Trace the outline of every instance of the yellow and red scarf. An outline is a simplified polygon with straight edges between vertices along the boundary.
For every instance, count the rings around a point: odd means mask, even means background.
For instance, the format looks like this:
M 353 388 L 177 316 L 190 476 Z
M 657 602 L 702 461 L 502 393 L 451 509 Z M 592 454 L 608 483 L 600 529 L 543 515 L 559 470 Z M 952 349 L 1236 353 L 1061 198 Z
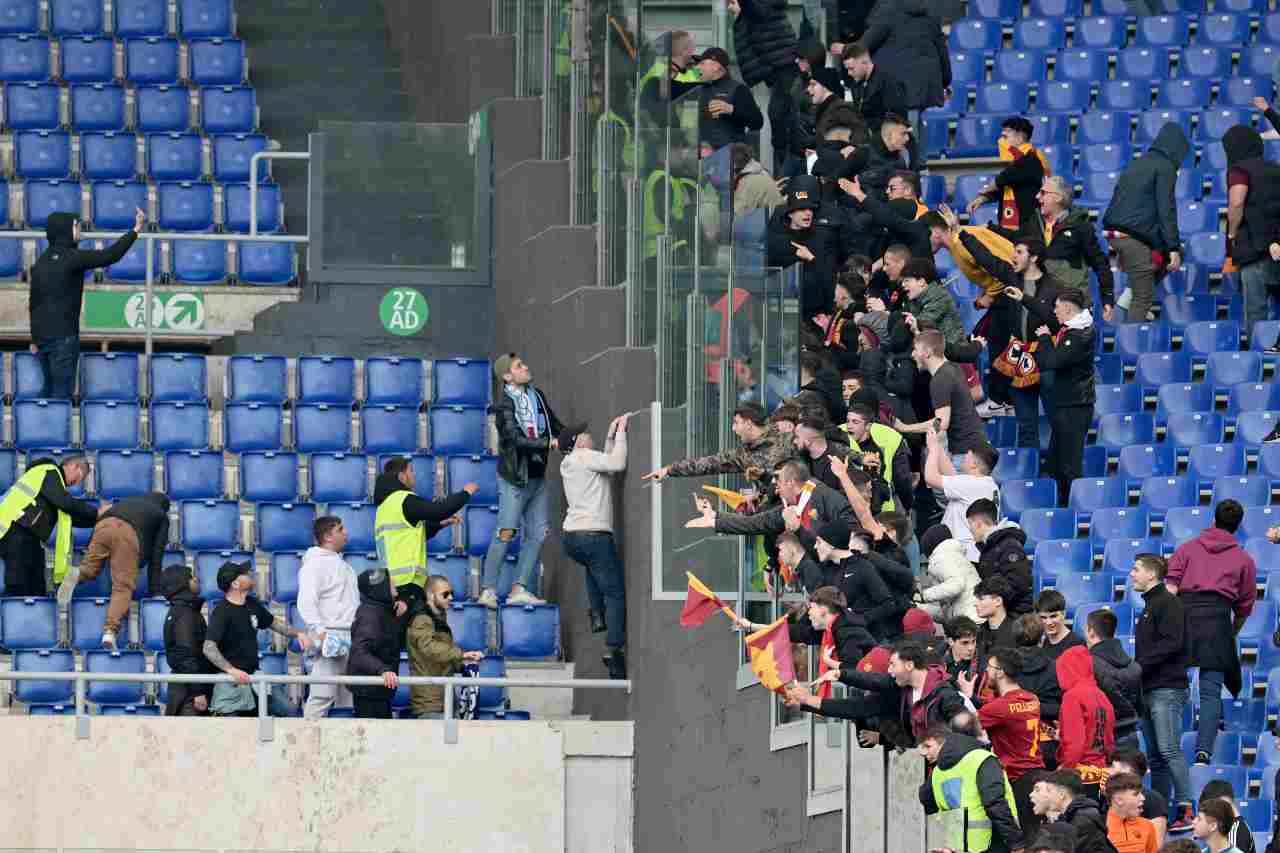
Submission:
M 1041 152 L 1029 143 L 1018 146 L 1011 146 L 1002 139 L 998 141 L 999 158 L 1004 161 L 1014 162 L 1026 156 L 1034 154 L 1041 162 L 1045 177 L 1051 176 L 1052 172 L 1050 165 Z M 1006 186 L 1003 191 L 1000 208 L 999 223 L 1004 228 L 1017 229 L 1021 227 L 1019 211 L 1013 189 Z

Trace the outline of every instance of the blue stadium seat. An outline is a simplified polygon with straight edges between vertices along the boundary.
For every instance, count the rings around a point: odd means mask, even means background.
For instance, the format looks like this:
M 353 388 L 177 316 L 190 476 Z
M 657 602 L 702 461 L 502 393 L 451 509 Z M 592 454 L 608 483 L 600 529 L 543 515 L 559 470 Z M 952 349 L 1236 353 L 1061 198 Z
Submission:
M 1240 732 L 1220 732 L 1216 739 L 1211 764 L 1215 766 L 1228 765 L 1240 765 L 1242 761 L 1242 746 Z M 1189 766 L 1193 765 L 1198 734 L 1197 732 L 1184 732 L 1181 738 L 1181 747 Z M 1194 691 L 1198 697 L 1198 688 Z
M 50 79 L 50 45 L 47 37 L 26 34 L 0 38 L 0 80 L 7 82 L 44 81 Z
M 1109 575 L 1098 573 L 1069 572 L 1058 575 L 1053 586 L 1066 597 L 1068 619 L 1073 615 L 1077 604 L 1110 601 L 1114 595 L 1112 581 Z
M 1218 80 L 1229 75 L 1231 66 L 1231 51 L 1227 48 L 1197 46 L 1184 49 L 1180 54 L 1178 72 L 1181 77 Z
M 1106 478 L 1080 478 L 1073 481 L 1070 488 L 1069 506 L 1079 512 L 1088 513 L 1098 508 L 1117 507 L 1126 507 L 1128 503 L 1128 491 L 1126 482 L 1117 476 Z
M 945 177 L 941 175 L 929 175 L 921 177 L 922 187 L 922 200 L 928 205 L 935 208 L 938 203 L 946 202 L 947 194 Z
M 1013 479 L 1034 479 L 1040 476 L 1039 448 L 1008 448 L 1000 450 L 998 462 L 991 475 L 999 482 Z M 465 480 L 453 480 L 451 467 L 450 482 L 465 482 Z M 492 500 L 496 503 L 496 479 L 494 485 L 495 492 Z M 496 466 L 496 457 L 492 463 Z
M 970 18 L 987 19 L 1000 19 L 1004 21 L 1013 21 L 1021 17 L 1021 3 L 1016 0 L 974 0 L 968 6 L 968 14 Z
M 1220 477 L 1214 481 L 1212 502 L 1216 505 L 1220 501 L 1230 498 L 1238 501 L 1243 507 L 1264 507 L 1271 503 L 1271 479 L 1265 476 L 1256 475 L 1254 476 L 1238 476 Z
M 423 399 L 423 364 L 420 359 L 395 357 L 387 358 L 374 357 L 365 360 L 365 402 L 370 405 L 404 405 L 421 406 Z
M 32 598 L 10 597 L 0 599 L 0 644 L 12 651 L 50 648 L 58 644 L 58 621 L 56 601 L 52 598 Z
M 1045 539 L 1036 542 L 1033 565 L 1036 576 L 1042 579 L 1055 579 L 1063 573 L 1086 571 L 1091 571 L 1093 557 L 1090 544 L 1087 539 L 1069 538 Z
M 81 407 L 83 442 L 86 448 L 94 450 L 132 449 L 140 444 L 140 406 L 135 402 L 109 400 L 84 402 Z
M 168 8 L 165 0 L 114 0 L 113 8 L 114 14 L 114 24 L 113 31 L 117 38 L 128 38 L 166 35 L 168 30 Z
M 1280 412 L 1274 411 L 1261 412 L 1257 411 L 1241 413 L 1237 420 L 1235 437 L 1237 441 L 1241 441 L 1250 446 L 1259 446 L 1280 420 Z
M 98 495 L 113 501 L 125 497 L 142 495 L 154 490 L 154 456 L 151 452 L 127 449 L 115 451 L 103 451 L 98 453 L 95 471 L 96 491 Z M 0 475 L 0 486 L 4 478 Z
M 171 251 L 173 278 L 180 284 L 217 284 L 226 280 L 228 276 L 227 249 L 223 242 L 209 241 L 180 240 L 171 242 Z
M 435 405 L 486 405 L 490 402 L 491 370 L 489 361 L 466 359 L 440 359 L 433 363 L 433 395 L 432 400 Z
M 465 530 L 464 539 L 468 555 L 476 557 L 483 557 L 492 541 L 497 523 L 498 506 L 489 506 L 470 505 L 464 510 Z M 510 547 L 509 554 L 518 552 L 522 537 L 518 533 Z
M 203 551 L 236 550 L 240 545 L 240 528 L 239 505 L 236 501 L 205 500 L 201 501 L 183 501 L 180 506 L 181 529 L 183 546 L 188 550 Z
M 1001 511 L 1011 520 L 1017 522 L 1022 512 L 1027 509 L 1049 509 L 1057 507 L 1058 501 L 1056 481 L 1044 477 L 1043 479 L 1007 481 L 1001 485 Z
M 268 145 L 266 137 L 259 134 L 249 134 L 239 133 L 235 134 L 215 136 L 213 140 L 213 175 L 215 180 L 223 183 L 246 182 L 250 180 L 251 159 L 254 154 L 267 149 Z M 259 181 L 266 181 L 268 174 L 266 160 L 259 162 Z
M 1127 364 L 1136 364 L 1139 356 L 1145 353 L 1162 352 L 1170 351 L 1172 349 L 1170 328 L 1164 323 L 1124 323 L 1116 326 L 1116 351 L 1122 356 Z
M 64 38 L 60 43 L 61 78 L 65 81 L 72 84 L 109 84 L 115 79 L 114 60 L 114 43 L 111 38 L 86 37 Z
M 147 136 L 147 172 L 155 181 L 195 181 L 203 176 L 202 142 L 199 136 L 193 133 L 164 133 Z
M 376 550 L 374 535 L 374 523 L 376 509 L 372 504 L 364 503 L 349 504 L 345 503 L 332 503 L 327 506 L 327 514 L 341 518 L 348 535 L 347 550 L 371 552 Z
M 1228 416 L 1235 416 L 1242 412 L 1253 411 L 1280 410 L 1280 384 L 1269 382 L 1250 383 L 1246 382 L 1230 386 L 1227 412 Z
M 298 480 L 299 464 L 297 454 L 274 451 L 252 451 L 241 454 L 239 468 L 239 496 L 241 500 L 252 502 L 270 501 L 277 502 L 290 502 L 298 499 Z
M 1117 53 L 1116 80 L 1130 80 L 1137 84 L 1149 85 L 1149 81 L 1169 77 L 1169 55 L 1164 48 L 1137 45 L 1122 49 Z
M 1188 260 L 1192 263 L 1205 265 L 1214 268 L 1221 267 L 1225 256 L 1225 237 L 1220 232 L 1192 234 L 1188 241 Z
M 5 126 L 11 130 L 54 130 L 61 126 L 58 86 L 47 83 L 33 83 L 11 84 L 5 88 Z
M 307 503 L 263 503 L 258 506 L 256 514 L 257 544 L 260 550 L 271 552 L 282 551 L 304 551 L 313 544 L 312 529 L 317 514 L 315 505 Z
M 1138 113 L 1136 122 L 1135 143 L 1139 148 L 1146 148 L 1152 145 L 1165 124 L 1174 123 L 1180 126 L 1189 139 L 1193 137 L 1192 130 L 1192 116 L 1195 110 L 1181 109 L 1148 109 Z M 1190 166 L 1194 159 L 1193 152 L 1189 152 L 1182 165 Z
M 1151 352 L 1140 355 L 1137 361 L 1137 371 L 1135 381 L 1147 388 L 1157 388 L 1168 383 L 1188 383 L 1192 381 L 1192 364 L 1189 352 Z
M 258 123 L 257 107 L 255 90 L 250 87 L 239 87 L 225 86 L 202 89 L 201 94 L 201 125 L 207 134 L 249 134 L 256 130 Z M 260 174 L 265 175 L 267 171 L 267 164 L 263 161 Z M 248 164 L 246 159 L 244 180 L 248 181 Z
M 1178 216 L 1179 228 L 1188 234 L 1212 229 L 1216 224 L 1217 209 L 1198 204 L 1178 205 Z M 1203 192 L 1204 176 L 1198 169 L 1180 169 L 1175 184 L 1175 197 L 1177 201 L 1198 200 Z M 1187 226 L 1182 226 L 1185 221 Z
M 547 604 L 543 605 L 503 606 L 500 611 L 503 656 L 509 659 L 533 659 L 554 657 L 559 653 L 560 613 L 558 605 Z
M 1250 25 L 1248 16 L 1243 14 L 1220 13 L 1200 16 L 1195 41 L 1200 44 L 1211 44 L 1232 47 L 1242 45 L 1249 41 Z
M 1161 108 L 1184 109 L 1199 109 L 1209 102 L 1210 90 L 1210 81 L 1202 78 L 1166 80 L 1158 85 L 1157 106 Z
M 150 418 L 151 443 L 154 449 L 163 451 L 174 450 L 203 450 L 209 445 L 209 409 L 207 404 L 175 401 L 152 403 Z
M 40 130 L 15 133 L 15 172 L 19 177 L 42 179 L 60 179 L 68 177 L 71 170 L 70 137 L 68 133 L 61 131 Z
M 1219 477 L 1244 475 L 1247 470 L 1247 459 L 1242 445 L 1214 443 L 1190 447 L 1188 475 L 1204 485 Z
M 1280 570 L 1280 545 L 1274 544 L 1264 537 L 1253 537 L 1245 542 L 1245 551 L 1254 559 L 1259 577 L 1264 577 L 1272 572 Z
M 1027 111 L 1029 101 L 1028 90 L 1025 83 L 1017 82 L 990 82 L 978 86 L 975 111 L 981 113 L 1019 114 Z
M 122 674 L 141 674 L 146 672 L 146 662 L 144 653 L 140 651 L 116 651 L 95 650 L 84 653 L 84 669 L 88 672 Z M 141 704 L 143 697 L 143 684 L 139 682 L 114 682 L 89 681 L 86 697 L 88 701 L 99 704 Z
M 1113 539 L 1146 539 L 1150 534 L 1150 513 L 1145 507 L 1136 508 L 1105 508 L 1094 511 L 1090 520 L 1090 539 L 1095 543 L 1101 544 Z
M 310 500 L 320 503 L 337 502 L 359 503 L 368 499 L 367 471 L 368 461 L 366 456 L 360 454 L 338 453 L 317 453 L 310 457 L 308 471 L 309 480 L 308 491 Z
M 1128 144 L 1131 128 L 1131 115 L 1127 112 L 1087 111 L 1079 116 L 1078 139 L 1081 145 L 1088 146 L 1103 144 Z
M 1128 384 L 1100 384 L 1096 386 L 1095 416 L 1099 417 L 1109 414 L 1118 414 L 1140 413 L 1143 409 L 1143 397 L 1141 387 L 1129 382 Z
M 1263 365 L 1261 354 L 1256 352 L 1222 351 L 1209 353 L 1205 378 L 1205 382 L 1220 390 L 1224 390 L 1228 387 L 1243 383 L 1258 382 L 1262 381 Z
M 71 402 L 66 400 L 40 400 L 16 401 L 12 407 L 14 422 L 14 446 L 20 449 L 66 447 L 71 445 Z
M 1076 535 L 1078 520 L 1075 510 L 1052 508 L 1033 508 L 1022 510 L 1019 522 L 1027 537 L 1027 547 L 1033 549 L 1039 541 L 1049 540 L 1070 539 Z
M 12 384 L 14 400 L 37 399 L 44 397 L 44 381 L 42 369 L 35 353 L 19 351 L 13 353 L 13 363 Z
M 1063 79 L 1042 83 L 1037 88 L 1037 111 L 1043 113 L 1079 113 L 1088 110 L 1091 94 L 1087 85 Z
M 485 452 L 487 422 L 484 407 L 449 406 L 445 407 L 433 407 L 430 412 L 430 441 L 433 452 L 446 455 L 467 454 L 481 454 Z
M 292 283 L 296 277 L 296 254 L 292 245 L 280 243 L 237 243 L 237 275 L 241 283 L 260 285 L 281 286 Z
M 1131 146 L 1126 142 L 1120 143 L 1110 143 L 1084 146 L 1080 152 L 1080 171 L 1085 172 L 1112 172 L 1121 171 L 1132 157 Z
M 235 17 L 232 0 L 180 0 L 178 7 L 178 28 L 181 35 L 186 38 L 227 37 L 234 35 L 235 25 Z
M 1099 420 L 1097 443 L 1118 452 L 1123 448 L 1130 445 L 1151 444 L 1154 440 L 1154 419 L 1152 415 L 1139 413 L 1126 415 L 1116 414 L 1102 416 Z
M 1258 453 L 1258 471 L 1280 481 L 1280 444 L 1272 443 L 1261 446 Z M 1270 526 L 1280 525 L 1279 519 Z M 1253 535 L 1262 535 L 1260 532 Z
M 1170 415 L 1192 413 L 1208 413 L 1214 411 L 1215 399 L 1213 389 L 1210 385 L 1202 383 L 1170 383 L 1158 387 L 1157 395 L 1156 422 L 1160 425 L 1166 424 Z
M 222 499 L 225 495 L 223 457 L 221 452 L 215 451 L 184 450 L 167 453 L 164 462 L 166 492 L 173 501 L 191 500 Z
M 1217 313 L 1217 305 L 1216 298 L 1210 294 L 1202 293 L 1173 294 L 1168 292 L 1161 300 L 1162 319 L 1175 329 L 1181 329 L 1193 322 L 1215 320 Z
M 27 182 L 25 190 L 26 212 L 26 220 L 28 227 L 45 228 L 50 213 L 61 212 L 80 212 L 80 189 L 78 184 L 67 181 L 52 180 Z
M 1261 320 L 1256 322 L 1250 331 L 1250 351 L 1263 351 L 1280 339 L 1280 321 Z M 1269 355 L 1264 352 L 1264 357 L 1273 363 L 1278 358 L 1274 355 Z
M 955 184 L 954 195 L 955 204 L 959 207 L 964 207 L 986 187 L 990 184 L 994 176 L 987 174 L 978 174 L 974 175 L 965 175 L 957 177 Z
M 153 402 L 197 402 L 207 400 L 207 378 L 206 361 L 203 355 L 184 353 L 156 353 L 149 357 L 149 378 L 148 383 L 149 395 Z
M 140 85 L 175 85 L 179 80 L 179 48 L 177 40 L 158 37 L 134 38 L 125 40 L 125 76 L 130 82 Z
M 1103 558 L 1104 571 L 1115 573 L 1127 573 L 1132 566 L 1137 554 L 1148 553 L 1160 554 L 1161 544 L 1158 539 L 1148 538 L 1116 538 L 1107 541 L 1104 547 Z
M 454 601 L 465 601 L 471 598 L 470 587 L 470 562 L 466 556 L 454 554 L 437 554 L 428 558 L 428 571 L 432 574 L 441 575 L 449 579 L 454 591 Z
M 411 453 L 418 448 L 418 410 L 411 406 L 366 406 L 360 411 L 362 446 L 366 452 L 379 454 L 392 453 Z
M 1108 80 L 1103 77 L 1099 87 L 1098 108 L 1104 110 L 1136 112 L 1148 109 L 1151 105 L 1151 84 L 1144 79 L 1132 80 L 1122 79 Z
M 985 431 L 991 444 L 998 449 L 1016 446 L 1016 419 L 1008 416 L 998 416 L 986 422 Z
M 18 277 L 23 268 L 22 255 L 22 241 L 15 238 L 0 238 L 0 277 L 11 278 Z M 6 189 L 0 181 L 0 223 L 7 221 L 7 210 L 3 197 L 6 193 Z
M 1141 489 L 1140 506 L 1161 515 L 1173 507 L 1193 507 L 1199 504 L 1198 484 L 1191 477 L 1150 477 L 1143 481 Z
M 118 131 L 124 129 L 126 121 L 124 89 L 118 85 L 98 83 L 73 86 L 71 93 L 72 126 L 79 131 Z
M 294 434 L 294 446 L 300 453 L 329 452 L 349 452 L 352 446 L 351 411 L 349 407 L 335 404 L 304 404 L 295 407 L 293 416 Z
M 210 38 L 212 39 L 192 39 L 188 44 L 189 58 L 188 65 L 190 78 L 198 86 L 235 86 L 242 82 L 245 76 L 245 58 L 244 43 L 237 39 Z
M 214 227 L 214 202 L 212 185 L 185 181 L 180 183 L 161 183 L 158 188 L 158 220 L 161 230 L 186 231 L 208 231 Z
M 1176 448 L 1183 449 L 1199 445 L 1220 443 L 1224 440 L 1225 420 L 1222 415 L 1211 412 L 1186 412 L 1170 414 L 1167 420 L 1166 442 L 1173 444 Z
M 297 360 L 298 402 L 305 403 L 353 404 L 355 400 L 355 359 L 341 356 L 301 356 Z
M 1082 470 L 1083 475 L 1087 477 L 1100 477 L 1108 475 L 1109 461 L 1109 455 L 1105 447 L 1090 444 L 1085 447 L 1084 452 Z
M 992 71 L 992 81 L 1007 83 L 1021 82 L 1026 83 L 1035 83 L 1046 79 L 1047 73 L 1049 51 L 1030 48 L 1019 48 L 1014 50 L 1003 50 L 995 54 Z M 978 90 L 982 89 L 987 84 L 978 84 Z
M 1069 116 L 1046 114 L 1032 116 L 1030 120 L 1033 126 L 1033 139 L 1036 145 L 1069 145 L 1071 131 L 1070 120 Z
M 68 615 L 69 635 L 69 644 L 72 649 L 79 651 L 104 648 L 101 641 L 104 630 L 108 600 L 104 598 L 77 598 L 70 603 Z M 127 626 L 123 629 L 127 636 Z
M 114 352 L 89 352 L 82 355 L 80 361 L 80 397 L 85 400 L 109 400 L 136 401 L 139 396 L 139 358 L 137 354 Z
M 191 126 L 189 95 L 185 89 L 175 85 L 156 85 L 154 86 L 139 86 L 136 91 L 135 112 L 137 129 L 143 133 L 185 133 Z
M 126 230 L 132 228 L 136 209 L 148 210 L 148 188 L 145 183 L 119 180 L 95 182 L 92 187 L 91 198 L 92 221 L 97 228 L 108 230 Z M 145 247 L 135 243 L 140 252 L 145 252 Z M 154 266 L 153 274 L 157 273 L 160 267 Z
M 1121 172 L 1112 171 L 1110 172 L 1098 172 L 1084 174 L 1082 180 L 1085 189 L 1079 200 L 1081 206 L 1103 208 L 1110 204 Z
M 1219 108 L 1211 110 L 1201 111 L 1197 128 L 1197 139 L 1206 142 L 1219 142 L 1229 128 L 1238 124 L 1251 125 L 1249 112 L 1242 108 Z
M 455 549 L 454 538 L 454 527 L 450 526 L 444 526 L 434 536 L 427 540 L 427 551 L 428 555 L 433 555 L 453 553 Z
M 45 672 L 66 673 L 75 672 L 74 652 L 67 649 L 35 649 L 16 652 L 13 656 L 13 672 Z M 14 699 L 25 704 L 70 702 L 74 695 L 74 683 L 70 681 L 24 681 L 14 682 Z
M 1074 31 L 1074 42 L 1077 47 L 1089 48 L 1112 49 L 1120 48 L 1124 45 L 1127 33 L 1124 19 L 1113 16 L 1097 16 L 1077 19 Z
M 950 119 L 946 117 L 928 117 L 923 120 L 923 136 L 921 144 L 928 156 L 937 157 L 945 156 L 949 149 Z M 942 200 L 946 201 L 945 186 L 944 181 Z
M 1186 16 L 1179 14 L 1140 17 L 1137 21 L 1137 31 L 1135 37 L 1135 44 L 1148 46 L 1175 47 L 1187 44 L 1189 39 L 1189 25 Z
M 431 454 L 413 454 L 410 459 L 415 478 L 415 492 L 420 496 L 429 500 L 434 499 L 438 496 L 436 490 L 436 457 Z M 381 473 L 388 461 L 397 458 L 404 458 L 404 454 L 389 454 L 376 458 L 376 472 Z
M 1062 19 L 1042 18 L 1025 19 L 1013 25 L 1013 46 L 1016 51 L 1035 50 L 1056 50 L 1064 47 L 1067 39 Z M 1045 68 L 1043 64 L 1039 70 L 1040 76 L 1042 80 Z M 997 56 L 997 64 L 1000 60 L 1001 51 Z
M 1178 225 L 1181 233 L 1189 234 L 1216 228 L 1219 212 L 1217 207 L 1188 201 L 1199 196 L 1201 183 L 1200 173 L 1193 170 L 1181 170 L 1176 185 L 1176 197 L 1179 202 L 1177 207 Z M 1187 188 L 1194 186 L 1195 195 L 1191 196 Z M 1187 173 L 1187 179 L 1183 178 L 1183 173 Z
M 1083 5 L 1082 0 L 1031 0 L 1029 8 L 1029 16 L 1036 17 L 1071 18 L 1079 17 L 1083 12 Z
M 97 34 L 104 32 L 103 19 L 103 4 L 94 0 L 49 0 L 49 30 L 56 35 L 72 35 Z
M 1273 95 L 1273 85 L 1270 77 L 1232 77 L 1223 81 L 1219 92 L 1218 103 L 1222 106 L 1245 107 L 1252 107 L 1253 98 L 1262 97 L 1270 100 Z
M 1225 178 L 1225 172 L 1209 171 L 1206 176 L 1207 187 L 1204 199 L 1207 203 L 1223 206 L 1227 205 L 1227 190 Z
M 4 0 L 0 5 L 0 33 L 8 34 L 13 33 L 34 33 L 40 29 L 39 12 L 39 0 Z
M 1107 56 L 1103 51 L 1074 49 L 1058 52 L 1055 61 L 1055 81 L 1071 82 L 1087 89 L 1092 83 L 1107 80 Z
M 960 84 L 972 84 L 984 82 L 986 75 L 986 64 L 988 57 L 987 53 L 967 51 L 965 52 L 952 52 L 950 57 L 953 85 Z
M 488 647 L 488 622 L 487 609 L 482 605 L 456 602 L 450 606 L 447 619 L 456 644 L 465 651 L 485 651 Z
M 246 403 L 228 403 L 224 409 L 225 436 L 224 443 L 227 450 L 234 453 L 258 450 L 274 450 L 283 447 L 283 411 L 279 404 L 250 402 Z M 301 415 L 295 411 L 295 424 Z
M 138 174 L 136 138 L 131 134 L 112 132 L 103 133 L 87 133 L 81 136 L 81 168 L 84 176 L 92 180 L 131 180 Z
M 473 455 L 452 457 L 447 461 L 446 492 L 455 492 L 460 490 L 464 484 L 475 482 L 481 489 L 472 496 L 471 501 L 477 504 L 498 504 L 497 471 L 497 457 Z
M 287 604 L 292 604 L 296 602 L 299 588 L 299 574 L 303 555 L 296 553 L 279 552 L 272 555 L 270 563 L 270 596 L 272 601 Z
M 288 370 L 287 359 L 282 356 L 258 355 L 232 356 L 227 362 L 226 383 L 227 399 L 234 402 L 256 402 L 283 403 L 289 399 Z

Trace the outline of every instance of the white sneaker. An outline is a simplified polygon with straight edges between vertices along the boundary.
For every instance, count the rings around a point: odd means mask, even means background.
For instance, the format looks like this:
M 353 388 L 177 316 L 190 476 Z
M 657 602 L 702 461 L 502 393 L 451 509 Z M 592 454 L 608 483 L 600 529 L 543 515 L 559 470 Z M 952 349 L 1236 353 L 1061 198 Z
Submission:
M 477 600 L 478 603 L 491 610 L 496 610 L 498 606 L 498 602 L 496 594 L 493 589 L 484 589 Z
M 526 590 L 521 589 L 517 592 L 512 592 L 506 599 L 508 605 L 541 605 L 546 604 L 546 601 L 533 595 Z
M 983 419 L 987 419 L 1012 414 L 1012 407 L 996 403 L 988 398 L 975 407 L 978 415 Z
M 57 603 L 62 606 L 68 606 L 74 594 L 74 590 L 80 579 L 79 569 L 76 567 L 70 567 L 57 591 Z
M 104 648 L 105 649 L 113 652 L 118 650 L 116 634 L 111 632 L 104 632 L 101 639 L 101 643 Z

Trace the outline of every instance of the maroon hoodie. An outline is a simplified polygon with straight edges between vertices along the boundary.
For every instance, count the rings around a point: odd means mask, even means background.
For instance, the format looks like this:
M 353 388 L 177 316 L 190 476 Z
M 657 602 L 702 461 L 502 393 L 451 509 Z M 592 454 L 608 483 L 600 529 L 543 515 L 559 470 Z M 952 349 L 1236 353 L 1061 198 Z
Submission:
M 1234 535 L 1222 529 L 1212 527 L 1206 529 L 1195 539 L 1183 543 L 1169 560 L 1166 582 L 1177 587 L 1180 593 L 1202 592 L 1219 594 L 1231 603 L 1235 615 L 1239 618 L 1248 618 L 1256 601 L 1256 566 L 1252 557 L 1243 549 Z
M 950 683 L 947 670 L 940 664 L 931 664 L 926 671 L 926 678 L 919 701 L 912 702 L 912 691 L 910 687 L 901 688 L 902 719 L 909 722 L 913 735 L 917 742 L 923 739 L 930 725 L 948 720 L 956 713 L 964 709 L 964 700 Z

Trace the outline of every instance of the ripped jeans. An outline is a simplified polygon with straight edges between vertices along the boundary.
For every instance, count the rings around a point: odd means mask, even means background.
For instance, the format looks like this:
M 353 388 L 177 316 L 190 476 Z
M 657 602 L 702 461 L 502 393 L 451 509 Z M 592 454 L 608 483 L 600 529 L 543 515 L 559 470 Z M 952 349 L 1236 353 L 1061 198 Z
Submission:
M 481 579 L 481 589 L 494 589 L 500 594 L 505 594 L 513 583 L 521 585 L 529 593 L 537 595 L 539 584 L 537 572 L 541 547 L 549 532 L 549 498 L 544 479 L 530 479 L 525 487 L 521 488 L 498 477 L 499 504 L 497 522 L 484 562 Z M 501 538 L 504 530 L 520 533 L 521 543 L 512 583 L 499 583 L 510 542 Z

